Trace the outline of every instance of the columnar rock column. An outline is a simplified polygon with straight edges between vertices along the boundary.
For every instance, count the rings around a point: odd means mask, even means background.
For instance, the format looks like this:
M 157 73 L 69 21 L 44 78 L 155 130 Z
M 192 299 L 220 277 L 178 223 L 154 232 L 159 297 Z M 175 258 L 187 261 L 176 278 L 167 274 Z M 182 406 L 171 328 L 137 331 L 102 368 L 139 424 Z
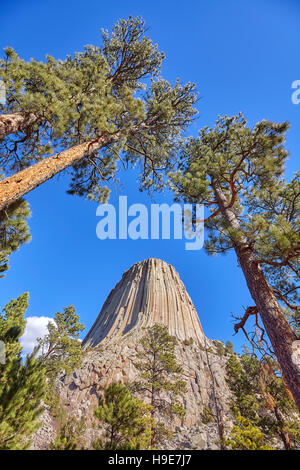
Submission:
M 159 323 L 167 326 L 170 334 L 181 340 L 193 338 L 196 343 L 203 346 L 205 339 L 197 312 L 179 276 L 174 267 L 159 259 L 151 258 L 134 265 L 124 273 L 121 280 L 110 293 L 91 329 L 84 340 L 83 345 L 87 347 L 94 347 L 101 342 L 104 338 L 109 339 L 124 335 L 134 328 L 138 329 Z
M 96 429 L 99 424 L 95 418 L 94 410 L 106 387 L 113 382 L 130 383 L 137 379 L 138 373 L 135 365 L 139 342 L 145 333 L 143 329 L 156 323 L 166 325 L 171 335 L 178 339 L 175 349 L 176 359 L 181 366 L 187 389 L 181 400 L 186 413 L 183 427 L 179 419 L 166 424 L 177 430 L 177 437 L 169 444 L 173 449 L 192 448 L 219 448 L 219 427 L 215 419 L 209 424 L 201 423 L 201 413 L 205 406 L 209 406 L 216 418 L 228 419 L 228 401 L 229 393 L 226 381 L 226 357 L 219 355 L 215 342 L 205 337 L 195 308 L 177 272 L 173 267 L 162 260 L 152 258 L 136 264 L 124 273 L 121 280 L 110 293 L 92 327 L 83 342 L 84 351 L 82 363 L 71 375 L 58 381 L 57 386 L 61 404 L 64 408 L 67 416 L 78 419 L 84 418 L 86 426 L 85 436 L 87 448 L 91 448 L 91 444 L 101 433 L 101 429 Z M 49 425 L 55 435 L 56 424 L 46 409 L 42 419 L 43 425 L 36 434 L 34 448 L 47 448 L 50 441 Z M 143 395 L 142 399 L 147 401 L 147 397 Z

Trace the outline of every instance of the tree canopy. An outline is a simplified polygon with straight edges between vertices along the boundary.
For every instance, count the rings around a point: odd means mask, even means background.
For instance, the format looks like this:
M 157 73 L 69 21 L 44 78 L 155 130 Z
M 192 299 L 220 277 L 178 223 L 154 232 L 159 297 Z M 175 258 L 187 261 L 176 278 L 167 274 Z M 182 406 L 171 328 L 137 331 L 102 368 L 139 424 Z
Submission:
M 49 322 L 47 327 L 48 332 L 44 337 L 37 340 L 40 353 L 41 366 L 45 367 L 48 379 L 53 382 L 58 375 L 62 372 L 67 375 L 76 367 L 80 366 L 82 355 L 81 343 L 79 339 L 79 335 L 85 329 L 84 325 L 79 322 L 79 316 L 75 313 L 75 309 L 72 305 L 65 308 L 63 312 L 57 312 L 54 317 L 53 322 Z
M 206 229 L 209 237 L 205 244 L 208 254 L 224 253 L 234 247 L 235 240 L 245 237 L 249 246 L 253 248 L 254 254 L 267 275 L 279 300 L 295 302 L 298 300 L 296 283 L 299 273 L 300 237 L 299 225 L 300 217 L 300 172 L 289 183 L 284 180 L 283 174 L 288 153 L 284 147 L 285 135 L 289 127 L 288 123 L 275 123 L 265 120 L 257 124 L 251 130 L 247 125 L 245 117 L 241 115 L 231 117 L 219 117 L 214 128 L 204 127 L 196 139 L 191 138 L 183 148 L 178 171 L 170 174 L 170 184 L 178 198 L 204 204 L 210 213 L 206 220 Z M 239 227 L 230 227 L 221 212 L 213 186 L 215 182 L 219 183 L 230 208 L 234 211 L 239 223 Z
M 186 383 L 183 377 L 183 369 L 176 359 L 175 350 L 177 339 L 169 335 L 167 328 L 162 325 L 156 324 L 146 329 L 145 334 L 139 342 L 138 350 L 134 364 L 139 373 L 131 388 L 149 399 L 151 406 L 151 413 L 154 423 L 151 442 L 153 446 L 163 441 L 170 434 L 163 421 L 164 417 L 172 420 L 177 416 L 182 420 L 184 419 L 185 411 L 180 399 L 186 390 Z
M 284 146 L 285 134 L 288 129 L 288 122 L 276 123 L 265 120 L 258 123 L 251 129 L 243 115 L 219 117 L 214 128 L 204 127 L 197 138 L 190 138 L 183 147 L 177 171 L 169 173 L 170 185 L 175 193 L 177 199 L 206 205 L 209 214 L 205 220 L 208 237 L 205 246 L 209 254 L 222 253 L 234 248 L 255 305 L 248 307 L 243 318 L 235 327 L 236 333 L 241 327 L 245 332 L 244 325 L 250 315 L 256 315 L 256 325 L 261 331 L 261 343 L 267 333 L 283 373 L 300 411 L 300 368 L 292 361 L 293 345 L 297 337 L 287 320 L 286 313 L 280 306 L 279 302 L 298 314 L 292 320 L 297 322 L 299 307 L 291 303 L 297 300 L 300 244 L 299 217 L 300 211 L 299 172 L 290 182 L 286 182 L 283 177 L 284 167 L 288 154 Z M 264 327 L 258 324 L 258 313 L 262 320 Z
M 29 205 L 25 200 L 19 199 L 8 208 L 0 212 L 0 277 L 4 277 L 6 272 L 9 268 L 9 255 L 18 250 L 21 245 L 30 241 L 31 237 L 27 220 L 30 217 L 31 213 Z
M 25 362 L 22 362 L 22 348 L 19 341 L 24 332 L 26 323 L 24 316 L 28 306 L 28 294 L 26 293 L 8 303 L 0 316 L 0 340 L 4 342 L 5 346 L 5 359 L 4 364 L 0 363 L 0 450 L 17 450 L 26 449 L 30 446 L 31 442 L 30 438 L 33 432 L 37 430 L 40 425 L 37 419 L 42 411 L 41 403 L 45 395 L 46 390 L 45 375 L 45 371 L 40 362 L 33 354 L 26 357 Z
M 139 399 L 133 397 L 129 389 L 124 384 L 112 382 L 105 390 L 103 399 L 100 399 L 99 406 L 95 411 L 95 414 L 102 424 L 104 432 L 102 437 L 93 443 L 94 448 L 100 450 L 115 450 L 146 449 L 150 447 L 152 432 L 150 406 L 145 404 Z
M 160 187 L 162 175 L 156 170 L 168 166 L 174 157 L 184 130 L 194 117 L 196 97 L 194 84 L 181 85 L 179 79 L 173 86 L 159 76 L 164 55 L 146 35 L 144 19 L 131 17 L 127 20 L 118 20 L 110 35 L 107 31 L 102 31 L 102 47 L 87 45 L 82 52 L 78 52 L 61 61 L 47 55 L 46 62 L 24 61 L 11 49 L 6 49 L 6 56 L 0 63 L 0 68 L 7 91 L 7 101 L 0 109 L 4 113 L 32 113 L 37 119 L 24 130 L 5 136 L 0 145 L 1 155 L 0 163 L 8 174 L 14 173 L 58 150 L 68 149 L 84 142 L 94 143 L 105 135 L 105 150 L 100 153 L 98 149 L 87 155 L 83 154 L 81 160 L 71 165 L 71 180 L 69 192 L 99 200 L 108 197 L 108 189 L 102 187 L 103 181 L 113 178 L 119 162 L 124 167 L 142 160 L 142 184 L 147 186 L 150 181 Z

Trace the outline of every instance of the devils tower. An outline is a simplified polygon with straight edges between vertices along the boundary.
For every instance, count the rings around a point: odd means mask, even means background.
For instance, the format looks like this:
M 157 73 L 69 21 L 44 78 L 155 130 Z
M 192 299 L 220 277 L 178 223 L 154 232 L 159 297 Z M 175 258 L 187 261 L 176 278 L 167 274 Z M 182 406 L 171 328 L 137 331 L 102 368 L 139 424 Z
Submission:
M 132 330 L 152 326 L 156 323 L 167 325 L 170 334 L 176 336 L 180 341 L 191 338 L 198 344 L 204 347 L 204 336 L 198 315 L 192 302 L 178 274 L 174 268 L 162 260 L 152 258 L 136 264 L 123 274 L 122 279 L 110 293 L 91 329 L 84 340 L 83 345 L 93 347 L 100 343 L 104 338 L 108 339 L 120 337 Z
M 87 425 L 85 436 L 88 448 L 96 437 L 94 411 L 95 407 L 106 386 L 113 381 L 129 382 L 135 379 L 137 372 L 134 365 L 134 359 L 138 343 L 144 333 L 144 328 L 157 324 L 165 325 L 171 334 L 177 338 L 176 357 L 183 369 L 187 390 L 182 403 L 185 409 L 186 414 L 184 423 L 177 422 L 171 423 L 175 432 L 173 441 L 166 444 L 168 448 L 178 449 L 191 448 L 208 449 L 219 448 L 219 441 L 223 420 L 230 420 L 230 415 L 227 404 L 228 390 L 225 374 L 226 359 L 219 353 L 218 342 L 206 338 L 203 332 L 198 314 L 186 289 L 174 267 L 161 260 L 152 258 L 135 264 L 123 274 L 121 279 L 110 293 L 93 325 L 83 341 L 84 355 L 81 366 L 70 376 L 62 379 L 58 385 L 60 399 L 67 415 L 79 418 L 83 417 Z M 35 440 L 35 448 L 46 448 L 46 434 L 53 438 L 55 425 L 49 416 L 44 416 L 44 423 Z M 201 421 L 201 413 L 208 406 L 215 417 L 210 424 Z

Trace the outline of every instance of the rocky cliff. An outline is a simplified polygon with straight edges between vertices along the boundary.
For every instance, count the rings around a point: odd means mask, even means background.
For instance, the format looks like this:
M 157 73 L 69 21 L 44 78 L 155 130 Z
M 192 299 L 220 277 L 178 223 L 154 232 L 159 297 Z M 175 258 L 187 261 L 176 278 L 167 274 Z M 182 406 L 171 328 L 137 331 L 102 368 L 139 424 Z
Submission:
M 85 436 L 88 448 L 97 434 L 94 425 L 94 409 L 105 387 L 112 381 L 120 381 L 124 383 L 134 380 L 137 372 L 134 366 L 134 358 L 138 342 L 144 332 L 143 328 L 158 323 L 167 326 L 170 334 L 175 336 L 179 342 L 176 348 L 177 359 L 183 367 L 187 388 L 183 401 L 186 413 L 184 425 L 178 422 L 172 424 L 175 433 L 173 441 L 165 444 L 170 449 L 188 448 L 207 449 L 220 447 L 218 440 L 222 431 L 223 422 L 230 422 L 230 414 L 227 403 L 229 394 L 225 378 L 225 370 L 226 358 L 218 353 L 218 343 L 205 337 L 195 307 L 175 269 L 164 261 L 157 259 L 149 259 L 136 264 L 123 274 L 122 278 L 109 295 L 92 327 L 83 341 L 84 355 L 82 365 L 69 377 L 63 378 L 58 385 L 59 394 L 67 415 L 79 418 L 83 416 L 87 424 Z M 35 448 L 47 448 L 47 442 L 55 432 L 50 416 L 45 411 L 44 424 L 35 439 Z M 202 422 L 201 413 L 205 406 L 209 406 L 215 416 L 211 423 Z
M 200 346 L 204 346 L 205 339 L 197 312 L 178 274 L 174 268 L 162 260 L 152 258 L 136 264 L 124 273 L 121 280 L 110 293 L 95 322 L 83 342 L 84 347 L 96 347 L 101 341 L 121 337 L 134 329 L 140 330 L 141 328 L 151 326 L 157 323 L 168 326 L 169 332 L 180 340 L 191 338 Z

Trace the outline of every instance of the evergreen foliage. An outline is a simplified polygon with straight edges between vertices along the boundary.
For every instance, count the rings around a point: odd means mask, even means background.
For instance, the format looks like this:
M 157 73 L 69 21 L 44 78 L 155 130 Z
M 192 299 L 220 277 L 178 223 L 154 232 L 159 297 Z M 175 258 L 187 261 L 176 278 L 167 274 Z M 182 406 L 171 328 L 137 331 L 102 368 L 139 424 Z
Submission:
M 9 206 L 7 210 L 0 211 L 0 277 L 4 277 L 6 272 L 9 268 L 8 261 L 9 255 L 18 250 L 19 246 L 22 244 L 30 241 L 31 237 L 26 219 L 30 217 L 31 213 L 28 203 L 22 199 L 20 199 Z
M 276 450 L 270 446 L 265 445 L 265 437 L 258 427 L 254 426 L 249 419 L 245 418 L 239 412 L 236 418 L 236 423 L 233 427 L 229 438 L 223 440 L 223 445 L 227 448 L 234 450 Z
M 104 427 L 104 434 L 102 438 L 97 440 L 93 444 L 94 449 L 101 450 L 116 450 L 145 449 L 149 448 L 151 443 L 151 432 L 152 427 L 151 422 L 152 420 L 149 405 L 145 405 L 141 400 L 133 397 L 127 387 L 119 383 L 111 383 L 105 390 L 104 395 L 104 399 L 100 400 L 99 407 L 95 410 L 95 414 Z
M 153 326 L 146 329 L 146 333 L 140 341 L 136 359 L 135 366 L 139 372 L 138 377 L 131 388 L 136 391 L 149 398 L 152 409 L 151 415 L 155 423 L 153 430 L 152 445 L 153 446 L 161 442 L 170 434 L 162 420 L 164 418 L 173 419 L 177 416 L 184 420 L 185 411 L 178 398 L 183 395 L 186 389 L 186 382 L 182 379 L 183 371 L 182 367 L 177 363 L 175 354 L 176 338 L 169 335 L 166 327 L 158 324 Z
M 229 353 L 233 353 L 234 351 L 232 342 L 228 340 L 226 343 L 225 348 L 226 348 L 226 352 Z
M 277 123 L 264 120 L 256 124 L 252 129 L 248 127 L 246 119 L 241 114 L 233 117 L 219 117 L 214 128 L 204 127 L 197 138 L 190 138 L 183 148 L 177 170 L 169 173 L 169 183 L 177 199 L 186 202 L 204 204 L 209 214 L 205 220 L 207 239 L 205 246 L 208 254 L 225 253 L 229 250 L 234 249 L 247 282 L 248 287 L 256 305 L 253 307 L 260 315 L 276 356 L 289 387 L 300 411 L 299 378 L 299 370 L 291 358 L 292 345 L 296 337 L 286 321 L 285 315 L 292 315 L 293 327 L 299 316 L 299 308 L 295 304 L 298 299 L 297 286 L 299 273 L 300 235 L 299 227 L 300 209 L 299 173 L 288 183 L 283 178 L 284 166 L 289 154 L 284 147 L 285 134 L 289 127 L 287 122 Z M 195 225 L 199 222 L 194 218 Z M 280 335 L 281 341 L 276 340 Z
M 286 450 L 300 448 L 300 421 L 298 411 L 292 396 L 289 390 L 281 376 L 281 372 L 275 359 L 271 358 L 267 358 L 261 363 L 260 378 L 261 391 L 264 400 L 263 404 L 271 413 L 263 416 L 260 422 L 261 429 L 266 435 L 277 436 L 281 439 Z
M 201 421 L 201 423 L 208 424 L 212 422 L 215 418 L 215 417 L 214 413 L 213 413 L 208 405 L 205 405 L 201 413 L 200 419 Z
M 45 372 L 39 361 L 34 354 L 27 356 L 23 364 L 21 355 L 22 349 L 19 340 L 24 331 L 26 323 L 24 317 L 28 304 L 28 294 L 23 294 L 15 300 L 13 300 L 6 305 L 0 317 L 0 340 L 4 342 L 5 346 L 5 363 L 0 365 L 0 450 L 17 450 L 26 449 L 31 445 L 30 436 L 39 426 L 37 419 L 42 410 L 40 405 L 45 395 Z
M 216 340 L 213 341 L 213 342 L 215 346 L 217 354 L 220 356 L 223 356 L 225 353 L 226 352 L 225 349 L 223 342 Z
M 258 417 L 258 413 L 260 406 L 258 399 L 260 390 L 259 379 L 259 371 L 260 367 L 258 362 L 255 357 L 251 356 L 243 355 L 240 357 L 232 354 L 227 362 L 226 370 L 227 370 L 228 381 L 230 389 L 233 393 L 233 400 L 231 404 L 234 414 L 240 413 L 242 416 L 256 422 Z
M 178 197 L 193 203 L 203 203 L 208 209 L 211 215 L 206 221 L 208 237 L 205 247 L 209 254 L 224 253 L 233 248 L 244 236 L 273 286 L 287 301 L 294 302 L 298 300 L 295 282 L 299 269 L 299 251 L 300 235 L 299 228 L 300 190 L 299 173 L 288 183 L 283 178 L 284 166 L 289 153 L 284 149 L 285 134 L 289 127 L 287 122 L 277 124 L 266 120 L 257 123 L 252 130 L 247 125 L 246 119 L 241 115 L 231 117 L 219 117 L 214 128 L 206 127 L 199 131 L 199 138 L 190 138 L 183 149 L 178 171 L 170 174 L 170 184 Z M 215 183 L 220 184 L 229 206 L 238 217 L 239 227 L 234 228 L 228 224 L 221 212 L 214 188 Z
M 47 327 L 48 334 L 37 340 L 40 349 L 41 357 L 41 361 L 46 370 L 47 377 L 52 384 L 56 377 L 61 373 L 69 375 L 73 369 L 81 365 L 82 352 L 81 343 L 79 339 L 80 332 L 84 329 L 83 324 L 79 323 L 79 316 L 75 313 L 75 309 L 72 305 L 65 308 L 62 313 L 57 312 L 53 323 L 49 322 Z
M 183 342 L 184 345 L 189 346 L 193 345 L 194 341 L 192 337 L 188 338 L 190 339 L 185 339 Z
M 196 97 L 193 84 L 181 85 L 178 80 L 173 87 L 160 77 L 161 64 L 164 56 L 150 38 L 145 36 L 145 23 L 141 17 L 118 20 L 110 35 L 107 31 L 102 31 L 102 47 L 90 45 L 63 60 L 57 60 L 47 55 L 46 62 L 25 62 L 11 48 L 5 49 L 5 57 L 0 62 L 0 72 L 7 90 L 7 102 L 0 107 L 3 113 L 33 113 L 37 120 L 22 132 L 5 137 L 0 144 L 0 163 L 7 173 L 18 171 L 57 150 L 66 149 L 87 141 L 92 142 L 105 135 L 118 136 L 117 142 L 109 144 L 102 154 L 98 151 L 74 165 L 71 171 L 71 184 L 68 192 L 98 200 L 105 200 L 109 193 L 108 188 L 102 186 L 103 181 L 113 178 L 120 160 L 124 167 L 142 160 L 142 184 L 161 186 L 161 175 L 158 170 L 169 166 L 181 141 L 181 133 L 191 121 L 196 112 L 194 108 Z
M 236 356 L 232 354 L 227 362 L 226 370 L 227 368 L 228 383 L 233 396 L 231 404 L 231 408 L 236 419 L 238 427 L 234 429 L 234 433 L 239 432 L 243 435 L 243 431 L 248 432 L 252 427 L 257 428 L 262 435 L 266 444 L 271 438 L 281 439 L 286 449 L 293 448 L 299 448 L 299 433 L 300 429 L 298 412 L 292 397 L 289 392 L 282 379 L 278 374 L 278 366 L 274 360 L 270 359 L 265 359 L 261 362 L 253 356 L 249 355 Z M 262 438 L 258 441 L 262 444 Z
M 52 450 L 82 450 L 84 447 L 84 440 L 82 436 L 85 429 L 84 419 L 78 421 L 74 418 L 70 418 L 68 419 L 64 416 L 60 426 L 59 431 L 57 435 L 55 441 L 50 442 L 49 449 Z

